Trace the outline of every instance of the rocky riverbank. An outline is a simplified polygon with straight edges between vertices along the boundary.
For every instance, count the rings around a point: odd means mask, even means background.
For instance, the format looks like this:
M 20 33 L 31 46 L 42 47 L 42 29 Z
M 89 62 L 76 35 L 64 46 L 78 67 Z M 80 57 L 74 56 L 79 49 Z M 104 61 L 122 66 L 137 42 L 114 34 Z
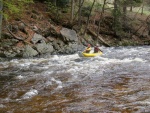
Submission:
M 14 18 L 10 20 L 7 22 L 3 21 L 3 34 L 1 39 L 0 40 L 0 57 L 33 57 L 45 54 L 72 54 L 78 51 L 82 51 L 86 45 L 87 43 L 91 43 L 93 45 L 97 43 L 101 45 L 112 46 L 126 46 L 145 45 L 149 45 L 150 43 L 150 38 L 148 28 L 146 30 L 145 28 L 148 24 L 138 29 L 140 30 L 133 29 L 133 31 L 136 31 L 132 38 L 124 37 L 121 40 L 117 38 L 114 34 L 110 25 L 111 25 L 112 19 L 110 16 L 106 15 L 103 23 L 102 24 L 100 35 L 97 39 L 96 36 L 93 31 L 96 29 L 92 22 L 89 25 L 91 29 L 88 29 L 84 38 L 80 34 L 76 29 L 76 25 L 71 28 L 67 27 L 66 19 L 61 20 L 60 25 L 58 23 L 54 22 L 54 18 L 52 18 L 56 15 L 51 15 L 48 13 L 46 13 L 46 8 L 45 4 L 37 3 L 32 5 L 32 9 L 27 9 L 21 17 Z M 144 21 L 145 17 L 144 19 L 139 21 Z M 136 28 L 137 26 L 133 27 Z M 85 22 L 84 19 L 83 22 Z M 95 24 L 96 26 L 96 21 Z
M 66 28 L 61 28 L 60 32 L 58 33 L 56 33 L 56 28 L 53 26 L 53 33 L 58 36 L 57 38 L 51 37 L 49 36 L 45 37 L 42 35 L 37 33 L 36 31 L 32 33 L 33 35 L 29 37 L 28 38 L 23 40 L 20 38 L 22 40 L 13 39 L 13 37 L 10 36 L 8 39 L 3 39 L 3 42 L 1 42 L 2 47 L 0 49 L 0 56 L 7 57 L 32 57 L 44 54 L 53 54 L 51 55 L 58 54 L 71 54 L 83 49 L 85 47 L 81 44 L 78 44 L 78 40 L 77 33 L 73 30 Z M 21 29 L 26 29 L 25 25 L 22 22 L 21 24 L 25 27 Z M 50 29 L 49 32 L 47 30 L 48 34 L 50 32 L 52 32 Z M 12 35 L 16 36 L 15 34 Z M 10 37 L 12 38 L 11 40 Z M 18 30 L 20 29 L 16 29 Z M 20 31 L 16 31 L 18 32 Z

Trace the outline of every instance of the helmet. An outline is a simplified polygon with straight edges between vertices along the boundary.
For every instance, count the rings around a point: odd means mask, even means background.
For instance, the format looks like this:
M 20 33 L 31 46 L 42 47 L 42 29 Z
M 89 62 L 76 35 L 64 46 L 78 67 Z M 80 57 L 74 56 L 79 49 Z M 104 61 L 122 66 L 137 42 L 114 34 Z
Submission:
M 96 44 L 96 46 L 99 46 L 99 44 Z

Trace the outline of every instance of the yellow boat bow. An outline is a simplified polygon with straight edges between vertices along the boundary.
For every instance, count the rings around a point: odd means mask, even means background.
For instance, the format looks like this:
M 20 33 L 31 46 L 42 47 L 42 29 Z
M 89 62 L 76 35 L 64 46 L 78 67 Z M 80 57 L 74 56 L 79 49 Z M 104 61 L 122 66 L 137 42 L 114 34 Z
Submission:
M 82 55 L 85 57 L 91 57 L 100 56 L 104 53 L 101 52 L 95 53 L 88 53 L 82 52 Z

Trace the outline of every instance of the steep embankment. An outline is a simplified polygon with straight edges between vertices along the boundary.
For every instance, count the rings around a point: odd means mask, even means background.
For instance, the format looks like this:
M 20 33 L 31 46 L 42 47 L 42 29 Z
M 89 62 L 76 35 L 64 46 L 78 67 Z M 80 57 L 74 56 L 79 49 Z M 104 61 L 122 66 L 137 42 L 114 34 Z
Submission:
M 78 38 L 76 33 L 74 30 L 68 29 L 63 27 L 57 23 L 51 20 L 50 16 L 57 16 L 55 15 L 51 15 L 47 10 L 47 8 L 45 4 L 39 3 L 35 3 L 30 6 L 30 9 L 26 9 L 22 15 L 21 17 L 17 17 L 12 19 L 8 22 L 3 25 L 4 26 L 3 33 L 3 38 L 1 39 L 2 47 L 0 48 L 0 52 L 1 56 L 14 57 L 19 57 L 17 56 L 24 57 L 30 57 L 39 55 L 44 54 L 69 54 L 74 53 L 79 50 L 83 48 L 83 46 L 78 44 Z
M 91 17 L 88 29 L 85 38 L 84 38 L 77 33 L 74 30 L 63 28 L 69 26 L 69 28 L 77 28 L 75 24 L 70 26 L 69 20 L 70 16 L 66 13 L 62 13 L 60 18 L 56 21 L 56 15 L 49 13 L 47 8 L 45 4 L 40 3 L 36 3 L 34 4 L 33 4 L 25 10 L 21 17 L 15 17 L 7 22 L 8 23 L 3 22 L 3 36 L 1 40 L 0 41 L 1 45 L 0 50 L 0 56 L 14 57 L 19 56 L 28 57 L 35 56 L 48 53 L 49 54 L 70 54 L 75 52 L 79 50 L 79 47 L 82 51 L 83 47 L 82 45 L 86 45 L 87 43 L 91 43 L 93 46 L 95 43 L 99 43 L 102 45 L 118 46 L 123 45 L 139 45 L 150 44 L 150 41 L 148 23 L 150 21 L 148 17 L 143 15 L 139 15 L 132 13 L 129 14 L 130 19 L 133 18 L 132 23 L 133 24 L 129 24 L 129 22 L 127 22 L 127 26 L 125 30 L 131 29 L 130 30 L 133 34 L 125 32 L 127 37 L 123 37 L 119 38 L 114 33 L 112 26 L 113 18 L 108 14 L 110 13 L 105 13 L 104 16 L 100 29 L 100 35 L 97 39 L 96 36 L 96 32 L 98 24 L 99 17 L 99 13 L 97 13 L 93 16 Z M 86 18 L 85 18 L 81 21 L 86 23 Z

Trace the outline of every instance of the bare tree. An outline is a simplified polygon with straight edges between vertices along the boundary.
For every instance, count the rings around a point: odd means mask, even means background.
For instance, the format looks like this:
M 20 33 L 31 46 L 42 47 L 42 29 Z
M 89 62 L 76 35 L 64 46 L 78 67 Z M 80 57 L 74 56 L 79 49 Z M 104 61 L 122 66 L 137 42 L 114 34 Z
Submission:
M 130 12 L 132 12 L 133 8 L 133 0 L 130 0 Z
M 74 0 L 71 0 L 71 24 L 73 22 L 74 12 Z
M 106 2 L 106 0 L 104 0 L 103 7 L 102 5 L 102 10 L 100 14 L 100 17 L 98 25 L 97 34 L 97 38 L 99 35 L 100 25 L 102 21 L 104 11 Z
M 127 1 L 124 1 L 123 4 L 123 12 L 122 23 L 125 28 L 126 25 L 126 21 L 127 9 Z
M 91 13 L 96 0 L 94 0 L 91 7 L 90 12 L 88 16 L 88 17 L 85 28 L 83 35 L 84 37 L 87 30 L 90 18 Z
M 142 0 L 142 5 L 141 16 L 143 14 L 144 10 L 144 1 Z
M 78 25 L 80 29 L 81 26 L 81 12 L 83 3 L 82 0 L 79 0 L 79 7 L 78 20 Z M 83 0 L 83 1 L 84 1 L 85 0 Z
M 54 5 L 56 6 L 57 0 L 53 0 Z

